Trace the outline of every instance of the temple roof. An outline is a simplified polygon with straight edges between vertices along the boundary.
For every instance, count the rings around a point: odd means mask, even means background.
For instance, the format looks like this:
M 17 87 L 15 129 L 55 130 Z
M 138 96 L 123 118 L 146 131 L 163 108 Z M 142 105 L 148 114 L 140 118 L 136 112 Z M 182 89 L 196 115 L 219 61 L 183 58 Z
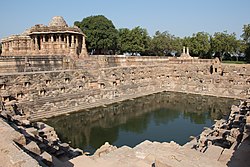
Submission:
M 55 26 L 56 27 L 68 27 L 68 26 L 66 22 L 63 18 L 64 17 L 58 16 L 54 16 L 50 22 L 49 22 L 48 26 L 51 27 Z
M 20 38 L 25 39 L 31 38 L 30 37 L 30 35 L 37 34 L 46 34 L 55 33 L 53 34 L 60 33 L 71 33 L 84 35 L 81 29 L 76 26 L 70 27 L 67 24 L 63 17 L 59 16 L 54 16 L 49 23 L 48 26 L 41 24 L 37 24 L 28 29 L 27 29 L 22 33 L 19 35 L 13 35 L 2 39 L 2 42 L 13 40 L 17 38 L 20 39 Z

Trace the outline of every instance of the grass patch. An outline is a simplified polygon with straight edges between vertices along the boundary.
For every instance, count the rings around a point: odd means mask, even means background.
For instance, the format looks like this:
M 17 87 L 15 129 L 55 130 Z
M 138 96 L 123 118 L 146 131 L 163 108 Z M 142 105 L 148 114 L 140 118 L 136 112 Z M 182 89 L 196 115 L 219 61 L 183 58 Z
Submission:
M 225 60 L 227 61 L 222 61 L 222 63 L 231 64 L 248 64 L 244 61 L 233 61 Z

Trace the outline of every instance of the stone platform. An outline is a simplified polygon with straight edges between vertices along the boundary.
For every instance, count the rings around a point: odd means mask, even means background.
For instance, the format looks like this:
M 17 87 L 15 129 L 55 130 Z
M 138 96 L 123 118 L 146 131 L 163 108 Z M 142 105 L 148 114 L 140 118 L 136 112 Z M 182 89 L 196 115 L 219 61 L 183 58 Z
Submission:
M 35 167 L 40 166 L 37 161 L 23 151 L 16 143 L 21 144 L 22 144 L 26 143 L 24 136 L 16 131 L 11 127 L 3 120 L 0 117 L 0 132 L 1 136 L 0 141 L 0 167 Z

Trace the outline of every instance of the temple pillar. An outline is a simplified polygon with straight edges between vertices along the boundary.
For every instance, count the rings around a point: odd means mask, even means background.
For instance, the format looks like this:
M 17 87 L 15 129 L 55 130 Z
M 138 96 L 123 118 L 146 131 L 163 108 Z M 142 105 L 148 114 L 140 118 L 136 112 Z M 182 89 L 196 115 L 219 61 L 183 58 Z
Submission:
M 70 47 L 69 39 L 69 35 L 67 35 L 66 38 L 66 52 L 69 53 Z
M 75 48 L 76 52 L 75 50 L 76 54 L 79 54 L 79 36 L 76 36 L 76 50 Z
M 80 37 L 76 36 L 76 47 L 78 47 L 79 43 L 79 39 L 78 38 Z
M 54 53 L 53 49 L 54 51 L 54 39 L 53 34 L 51 34 L 50 39 L 51 39 L 50 46 L 50 53 L 53 54 Z
M 59 35 L 58 39 L 59 37 L 58 41 L 59 39 L 59 47 L 61 53 L 62 43 L 61 35 Z
M 2 55 L 4 56 L 6 52 L 7 48 L 6 47 L 6 43 L 4 41 L 2 44 Z
M 50 38 L 52 43 L 53 41 L 54 43 L 54 38 L 52 34 Z
M 69 35 L 67 35 L 66 39 L 67 38 L 66 42 L 67 46 L 66 44 L 67 48 L 69 48 Z
M 13 52 L 13 50 L 12 45 L 13 47 L 12 41 L 9 41 L 9 53 Z
M 63 37 L 62 42 L 63 40 L 62 46 L 63 50 L 65 50 L 66 42 L 65 34 L 61 37 Z
M 35 50 L 38 50 L 38 40 L 36 35 L 35 38 Z
M 31 43 L 30 44 L 31 50 L 33 53 L 34 47 L 34 40 L 35 39 L 31 38 Z
M 183 46 L 183 52 L 181 53 L 185 54 L 185 46 Z
M 71 34 L 71 48 L 74 48 L 75 46 L 75 40 L 73 39 L 75 39 L 73 34 L 72 36 Z
M 13 41 L 13 52 L 14 54 L 18 54 L 18 50 L 19 52 L 18 47 L 18 41 L 14 40 Z
M 4 52 L 5 48 L 3 41 L 2 44 L 2 54 Z
M 189 47 L 186 48 L 187 52 L 186 54 L 189 55 Z
M 75 49 L 75 39 L 74 35 L 71 35 L 71 42 L 70 53 L 71 55 L 75 55 L 76 54 Z
M 40 43 L 42 52 L 44 49 L 45 51 L 45 35 L 42 35 L 40 40 L 41 42 Z

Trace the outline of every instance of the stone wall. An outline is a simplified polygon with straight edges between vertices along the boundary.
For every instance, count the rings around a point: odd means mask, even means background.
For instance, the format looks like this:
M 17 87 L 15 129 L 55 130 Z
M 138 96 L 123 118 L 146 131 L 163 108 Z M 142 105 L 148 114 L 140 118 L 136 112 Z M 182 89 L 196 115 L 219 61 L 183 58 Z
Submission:
M 199 62 L 200 60 L 180 60 L 176 59 L 172 60 L 163 59 L 165 63 L 159 63 L 138 57 L 120 58 L 115 59 L 107 57 L 99 57 L 98 59 L 88 60 L 99 64 L 96 68 L 81 68 L 69 70 L 37 72 L 31 72 L 7 74 L 1 75 L 0 82 L 2 101 L 7 105 L 9 103 L 16 103 L 19 109 L 27 115 L 31 120 L 35 120 L 80 110 L 85 108 L 89 108 L 112 103 L 118 101 L 163 91 L 171 91 L 191 93 L 225 97 L 242 98 L 248 98 L 250 95 L 250 65 L 223 65 L 214 63 L 210 60 L 202 60 L 203 62 Z M 115 67 L 108 67 L 110 63 L 116 62 Z M 127 60 L 133 60 L 131 64 L 122 64 L 130 61 Z M 105 59 L 112 59 L 116 61 L 108 61 Z
M 0 56 L 0 73 L 9 73 L 18 72 L 37 71 L 46 71 L 63 69 L 63 56 L 45 56 L 47 55 L 43 56 Z

